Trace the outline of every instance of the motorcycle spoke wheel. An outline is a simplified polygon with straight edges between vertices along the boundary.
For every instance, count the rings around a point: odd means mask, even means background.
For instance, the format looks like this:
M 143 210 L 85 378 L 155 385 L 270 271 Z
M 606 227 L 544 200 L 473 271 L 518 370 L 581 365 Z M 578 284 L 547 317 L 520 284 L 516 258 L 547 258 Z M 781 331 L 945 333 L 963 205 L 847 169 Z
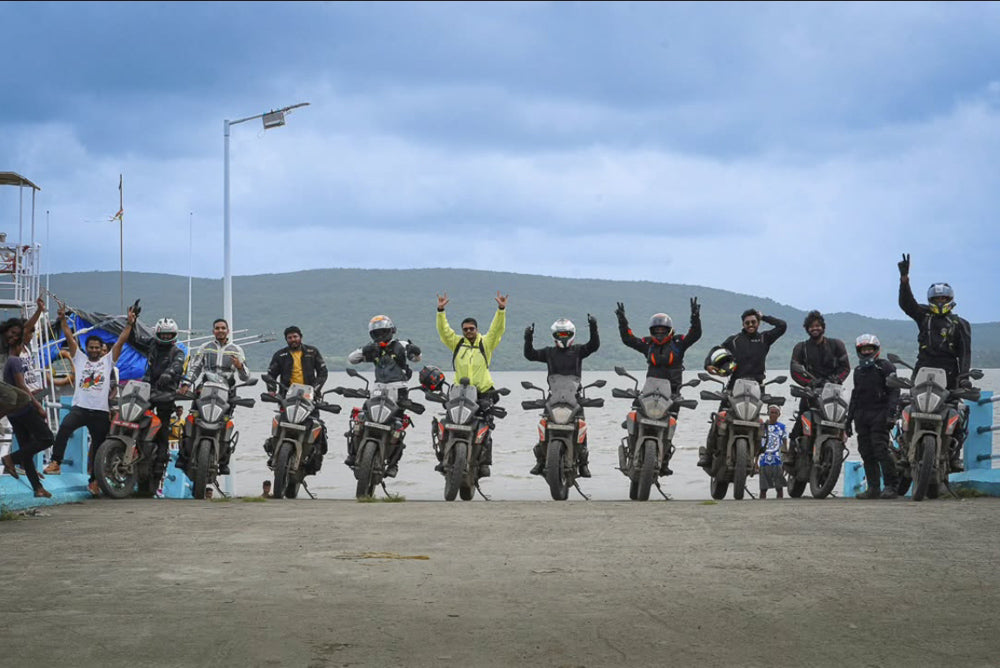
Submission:
M 125 445 L 118 440 L 108 440 L 101 444 L 95 454 L 94 467 L 94 475 L 102 492 L 110 498 L 121 499 L 129 496 L 134 492 L 136 481 L 136 475 L 134 471 L 130 473 L 122 463 L 125 455 Z

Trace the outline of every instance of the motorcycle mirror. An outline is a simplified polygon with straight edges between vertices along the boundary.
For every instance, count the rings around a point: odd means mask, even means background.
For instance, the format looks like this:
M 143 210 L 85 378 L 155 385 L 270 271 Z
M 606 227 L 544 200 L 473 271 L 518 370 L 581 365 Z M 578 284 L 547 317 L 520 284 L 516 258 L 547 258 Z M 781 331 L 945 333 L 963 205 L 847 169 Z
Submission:
M 695 387 L 699 385 L 702 381 L 699 379 L 692 379 L 682 385 L 682 387 Z
M 626 376 L 628 375 L 626 370 L 621 366 L 616 366 L 615 365 L 614 370 L 616 374 L 622 376 Z
M 500 388 L 495 391 L 502 396 L 506 396 L 510 394 L 510 390 L 507 388 Z
M 360 377 L 360 375 L 358 371 L 353 368 L 349 367 L 345 369 L 345 373 L 349 376 L 354 377 Z
M 709 381 L 714 379 L 706 372 L 699 372 L 698 374 L 698 378 L 703 381 Z
M 598 379 L 600 380 L 595 381 L 589 385 L 588 386 L 588 387 L 592 387 L 603 388 L 606 384 L 606 380 L 602 379 Z
M 270 374 L 265 373 L 260 376 L 260 378 L 266 383 L 273 383 L 277 382 L 275 380 Z
M 521 384 L 522 388 L 527 389 L 532 389 L 534 388 L 533 384 L 528 381 L 522 381 Z
M 764 384 L 781 384 L 787 382 L 787 376 L 781 375 Z
M 259 380 L 258 378 L 250 378 L 249 380 L 242 384 L 242 386 L 251 387 L 257 385 Z
M 984 376 L 984 372 L 979 369 L 972 369 L 968 374 L 969 377 L 974 380 L 981 380 Z

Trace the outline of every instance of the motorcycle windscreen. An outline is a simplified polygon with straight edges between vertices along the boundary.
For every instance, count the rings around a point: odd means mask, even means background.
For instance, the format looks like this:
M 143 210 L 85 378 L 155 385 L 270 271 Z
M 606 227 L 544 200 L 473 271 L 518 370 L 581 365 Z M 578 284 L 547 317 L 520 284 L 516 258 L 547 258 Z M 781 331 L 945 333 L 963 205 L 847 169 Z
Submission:
M 129 422 L 137 422 L 141 417 L 149 405 L 150 386 L 147 382 L 133 380 L 126 383 L 121 389 L 119 397 L 119 411 L 120 419 Z
M 229 389 L 227 384 L 212 382 L 207 382 L 201 386 L 201 392 L 196 403 L 199 416 L 204 421 L 210 423 L 220 422 L 225 415 L 228 404 Z
M 848 402 L 844 399 L 845 391 L 843 385 L 832 383 L 826 383 L 823 387 L 820 396 L 820 403 L 822 407 L 823 419 L 832 422 L 841 423 L 846 421 L 846 417 L 848 406 Z
M 735 381 L 732 392 L 732 409 L 737 419 L 745 421 L 753 421 L 758 419 L 761 406 L 761 392 L 760 385 L 757 381 L 743 378 Z
M 913 381 L 913 387 L 910 392 L 912 402 L 918 412 L 929 413 L 937 412 L 948 396 L 947 385 L 947 376 L 945 370 L 926 367 L 918 371 Z
M 287 421 L 297 424 L 303 423 L 313 411 L 314 407 L 313 398 L 316 390 L 311 386 L 297 383 L 293 383 L 290 387 L 286 395 L 286 409 L 285 413 Z
M 671 405 L 672 387 L 668 379 L 648 377 L 639 396 L 639 402 L 645 415 L 654 420 L 659 420 L 665 417 Z
M 576 376 L 558 375 L 548 376 L 549 394 L 546 403 L 547 410 L 553 421 L 559 424 L 567 424 L 573 419 L 578 407 L 577 393 L 580 387 L 580 378 Z
M 476 387 L 472 385 L 451 385 L 447 402 L 445 406 L 449 421 L 459 425 L 468 423 L 478 410 L 478 392 Z

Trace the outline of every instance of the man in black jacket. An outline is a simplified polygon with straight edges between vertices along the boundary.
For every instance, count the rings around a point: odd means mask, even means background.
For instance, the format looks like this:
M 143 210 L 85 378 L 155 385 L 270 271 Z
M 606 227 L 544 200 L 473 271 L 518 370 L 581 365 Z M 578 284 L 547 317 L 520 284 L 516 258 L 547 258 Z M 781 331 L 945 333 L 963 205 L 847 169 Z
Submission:
M 301 329 L 294 325 L 286 328 L 284 334 L 287 346 L 274 353 L 268 368 L 268 375 L 281 383 L 277 388 L 273 382 L 268 384 L 268 392 L 278 392 L 283 397 L 292 382 L 314 386 L 318 397 L 328 377 L 328 371 L 324 360 L 320 352 L 316 347 L 303 343 Z M 316 442 L 318 457 L 314 456 L 308 464 L 309 472 L 314 473 L 320 470 L 323 455 L 328 451 L 326 425 Z M 270 467 L 274 447 L 271 437 L 265 441 L 264 447 L 269 457 L 268 463 Z
M 554 322 L 551 329 L 555 345 L 538 350 L 533 347 L 534 323 L 525 329 L 524 340 L 524 355 L 527 360 L 546 363 L 548 375 L 573 376 L 579 379 L 582 374 L 582 360 L 599 350 L 600 342 L 596 319 L 589 313 L 587 317 L 590 334 L 587 344 L 575 344 L 575 327 L 570 320 L 562 318 Z M 589 452 L 585 438 L 578 456 L 580 477 L 591 478 L 589 467 Z M 534 448 L 537 464 L 529 471 L 533 475 L 539 475 L 543 472 L 545 454 L 542 450 L 542 445 L 540 441 Z
M 623 302 L 618 302 L 616 312 L 621 340 L 625 345 L 643 354 L 647 362 L 647 377 L 665 379 L 669 381 L 675 394 L 682 383 L 684 353 L 701 338 L 702 332 L 700 317 L 700 306 L 695 297 L 690 302 L 690 326 L 686 335 L 676 335 L 669 315 L 662 313 L 654 314 L 649 321 L 649 337 L 638 338 L 630 329 Z
M 897 473 L 889 452 L 890 431 L 895 421 L 900 391 L 888 386 L 886 379 L 897 371 L 892 363 L 879 357 L 880 343 L 876 335 L 864 334 L 857 338 L 856 343 L 859 365 L 854 369 L 853 388 L 848 409 L 847 424 L 848 436 L 852 430 L 852 421 L 857 430 L 858 451 L 862 459 L 868 486 L 867 491 L 856 496 L 863 499 L 891 499 L 897 497 Z M 884 489 L 879 490 L 884 478 Z
M 768 316 L 755 309 L 747 309 L 741 316 L 743 327 L 741 331 L 729 337 L 719 346 L 730 352 L 735 363 L 727 387 L 731 389 L 739 378 L 748 378 L 763 384 L 766 372 L 766 358 L 771 346 L 784 334 L 787 328 L 786 322 L 773 316 Z M 706 470 L 711 466 L 716 437 L 716 423 L 714 417 L 705 448 L 700 449 L 698 465 Z M 705 361 L 705 369 L 710 373 L 721 375 L 712 362 L 713 347 Z M 771 325 L 772 329 L 762 333 L 758 331 L 761 322 Z
M 933 283 L 927 293 L 928 305 L 920 304 L 916 301 L 909 283 L 910 254 L 905 254 L 897 266 L 900 272 L 899 307 L 918 324 L 918 353 L 913 376 L 923 367 L 940 368 L 946 372 L 948 390 L 971 386 L 971 379 L 959 377 L 969 372 L 971 364 L 971 325 L 952 311 L 955 305 L 953 288 L 947 283 Z M 952 472 L 965 470 L 960 454 L 965 439 L 969 412 L 963 401 L 958 403 L 962 418 L 956 430 L 950 455 Z
M 825 337 L 825 319 L 819 311 L 813 310 L 806 315 L 803 324 L 809 338 L 796 344 L 791 355 L 791 375 L 794 381 L 803 387 L 818 389 L 827 382 L 842 384 L 850 372 L 850 362 L 843 340 Z M 809 408 L 809 399 L 800 398 L 798 413 L 790 435 L 790 447 L 783 459 L 783 464 L 788 468 L 794 463 L 797 450 L 798 440 L 802 434 L 802 417 Z M 795 371 L 795 364 L 802 365 L 809 375 Z

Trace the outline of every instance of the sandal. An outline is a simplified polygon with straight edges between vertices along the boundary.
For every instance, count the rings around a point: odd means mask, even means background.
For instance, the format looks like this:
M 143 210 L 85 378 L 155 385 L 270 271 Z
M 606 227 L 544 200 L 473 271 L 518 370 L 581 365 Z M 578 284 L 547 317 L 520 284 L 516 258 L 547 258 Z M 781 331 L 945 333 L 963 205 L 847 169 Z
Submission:
M 51 498 L 52 494 L 43 487 L 40 487 L 34 490 L 34 497 L 39 498 Z

